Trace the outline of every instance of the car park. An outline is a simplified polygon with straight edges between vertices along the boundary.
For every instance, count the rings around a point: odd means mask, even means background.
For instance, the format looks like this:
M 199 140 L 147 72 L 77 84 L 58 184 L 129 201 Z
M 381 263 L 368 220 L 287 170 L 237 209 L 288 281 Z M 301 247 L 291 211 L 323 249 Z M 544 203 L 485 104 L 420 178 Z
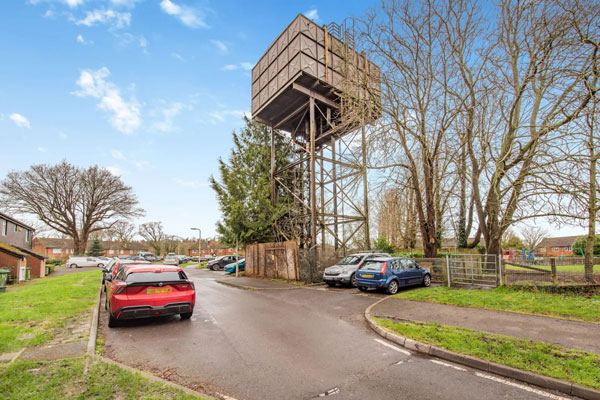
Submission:
M 239 272 L 240 270 L 240 272 L 245 270 L 245 259 L 242 259 L 238 261 L 227 265 L 226 265 L 224 269 L 227 274 L 232 274 L 236 272 L 236 264 Z
M 356 278 L 356 272 L 365 261 L 376 258 L 386 257 L 390 257 L 390 255 L 386 253 L 376 252 L 363 252 L 351 254 L 345 257 L 334 265 L 324 269 L 323 280 L 327 285 L 332 286 L 339 284 L 351 287 L 356 287 L 355 276 Z
M 431 282 L 431 274 L 429 270 L 422 267 L 414 261 L 406 258 L 379 258 L 368 260 L 360 267 L 356 273 L 356 281 L 358 289 L 362 291 L 372 288 L 383 290 L 390 294 L 396 294 L 400 287 L 416 285 L 430 286 Z
M 76 256 L 78 257 L 70 257 L 67 261 L 66 265 L 70 268 L 94 267 L 103 268 L 108 262 L 95 257 L 88 257 L 80 256 L 82 257 Z
M 128 265 L 119 271 L 113 280 L 107 283 L 107 289 L 105 307 L 108 313 L 108 327 L 115 327 L 122 321 L 126 320 L 179 314 L 182 319 L 188 319 L 192 316 L 195 303 L 195 290 L 194 283 L 190 281 L 183 270 L 179 267 L 164 265 L 141 265 Z
M 226 255 L 228 256 L 223 256 L 219 257 L 214 260 L 208 262 L 207 264 L 207 268 L 214 271 L 218 270 L 222 270 L 226 267 L 225 266 L 239 260 L 243 259 L 243 257 L 238 255 Z

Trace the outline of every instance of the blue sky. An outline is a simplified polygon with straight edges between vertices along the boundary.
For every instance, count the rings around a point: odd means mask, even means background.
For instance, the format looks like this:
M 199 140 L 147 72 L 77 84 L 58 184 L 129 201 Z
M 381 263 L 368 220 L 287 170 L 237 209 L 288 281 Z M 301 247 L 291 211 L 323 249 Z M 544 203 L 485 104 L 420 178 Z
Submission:
M 340 22 L 347 17 L 360 13 L 372 3 L 361 1 L 251 1 L 133 0 L 7 0 L 0 2 L 0 52 L 3 60 L 0 65 L 0 179 L 11 170 L 23 170 L 36 163 L 57 163 L 63 159 L 80 166 L 97 164 L 108 168 L 134 188 L 146 216 L 135 222 L 162 221 L 168 233 L 188 237 L 196 236 L 189 227 L 200 226 L 204 236 L 213 236 L 220 215 L 214 194 L 208 185 L 208 176 L 217 173 L 217 157 L 226 157 L 231 147 L 231 131 L 242 126 L 242 117 L 250 108 L 250 69 L 278 34 L 300 12 L 320 23 Z

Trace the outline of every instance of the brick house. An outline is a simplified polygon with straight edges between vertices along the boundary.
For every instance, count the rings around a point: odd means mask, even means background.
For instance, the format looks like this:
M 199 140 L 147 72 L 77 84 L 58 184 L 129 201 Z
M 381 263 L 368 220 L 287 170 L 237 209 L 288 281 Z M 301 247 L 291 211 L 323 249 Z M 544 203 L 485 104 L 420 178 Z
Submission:
M 74 247 L 72 239 L 48 238 L 36 238 L 34 241 L 33 246 L 35 250 L 49 258 L 66 258 L 74 256 Z M 101 245 L 104 250 L 104 255 L 107 257 L 114 257 L 122 255 L 136 255 L 140 252 L 151 252 L 147 244 L 140 242 L 132 242 L 125 244 L 117 242 L 105 241 L 101 241 Z M 91 245 L 91 240 L 87 245 Z
M 551 257 L 568 256 L 574 256 L 574 251 L 572 245 L 579 236 L 565 236 L 563 237 L 544 238 L 539 245 L 536 250 L 536 254 L 539 254 L 541 256 Z M 579 252 L 575 255 L 581 255 Z
M 235 255 L 235 248 L 231 248 L 223 246 L 217 247 L 219 248 L 202 249 L 200 254 L 204 256 L 210 256 L 214 255 L 218 256 L 231 255 Z M 198 256 L 198 247 L 194 248 L 188 248 L 188 256 Z M 240 254 L 244 252 L 240 250 Z
M 11 274 L 15 277 L 17 281 L 21 281 L 25 279 L 25 268 L 31 268 L 31 278 L 37 278 L 45 276 L 45 256 L 33 250 L 32 245 L 32 240 L 35 229 L 6 214 L 0 213 L 0 267 L 7 267 L 11 269 Z

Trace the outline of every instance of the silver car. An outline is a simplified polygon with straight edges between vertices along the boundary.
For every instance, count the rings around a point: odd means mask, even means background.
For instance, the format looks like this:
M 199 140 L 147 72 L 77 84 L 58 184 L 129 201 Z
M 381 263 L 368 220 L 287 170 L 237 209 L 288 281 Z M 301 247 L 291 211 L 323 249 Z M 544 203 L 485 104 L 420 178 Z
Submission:
M 180 263 L 180 259 L 175 255 L 168 255 L 164 257 L 163 264 L 170 265 L 179 265 Z
M 339 283 L 345 286 L 356 287 L 355 274 L 356 272 L 365 260 L 383 257 L 390 257 L 390 254 L 384 253 L 364 252 L 366 253 L 357 253 L 346 256 L 336 264 L 325 269 L 323 277 L 323 281 L 330 286 L 334 286 Z

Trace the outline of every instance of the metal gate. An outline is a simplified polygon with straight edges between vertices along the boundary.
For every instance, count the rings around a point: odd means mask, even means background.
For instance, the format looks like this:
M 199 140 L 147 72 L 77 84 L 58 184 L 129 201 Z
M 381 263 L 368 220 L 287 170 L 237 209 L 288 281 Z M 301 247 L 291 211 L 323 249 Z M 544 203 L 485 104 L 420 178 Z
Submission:
M 462 255 L 451 255 L 447 256 L 447 266 L 448 286 L 456 285 L 479 286 L 495 287 L 501 284 L 502 269 L 501 256 L 488 254 L 480 255 L 471 255 L 466 254 Z

